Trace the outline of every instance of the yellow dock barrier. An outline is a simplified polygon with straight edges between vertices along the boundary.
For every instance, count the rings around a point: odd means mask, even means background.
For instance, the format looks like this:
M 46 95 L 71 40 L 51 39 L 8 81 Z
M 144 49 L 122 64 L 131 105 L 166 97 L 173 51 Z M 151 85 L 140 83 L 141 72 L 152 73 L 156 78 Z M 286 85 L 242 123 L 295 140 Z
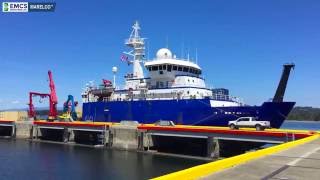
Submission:
M 183 170 L 162 176 L 152 179 L 155 180 L 163 180 L 190 179 L 197 179 L 231 167 L 259 158 L 272 154 L 303 144 L 319 138 L 320 136 L 319 134 L 316 134 L 309 137 L 294 141 L 289 142 L 271 147 L 253 152 L 249 152 L 244 154 L 228 158 L 205 164 L 193 167 Z

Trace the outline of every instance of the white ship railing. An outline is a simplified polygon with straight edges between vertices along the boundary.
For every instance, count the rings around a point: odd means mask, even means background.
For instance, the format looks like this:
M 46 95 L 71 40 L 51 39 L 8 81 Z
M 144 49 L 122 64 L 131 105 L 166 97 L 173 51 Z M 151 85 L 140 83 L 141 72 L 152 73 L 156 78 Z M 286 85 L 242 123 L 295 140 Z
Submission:
M 232 101 L 235 102 L 242 104 L 243 104 L 243 100 L 241 98 L 233 96 L 220 94 L 213 94 L 213 99 L 216 100 Z

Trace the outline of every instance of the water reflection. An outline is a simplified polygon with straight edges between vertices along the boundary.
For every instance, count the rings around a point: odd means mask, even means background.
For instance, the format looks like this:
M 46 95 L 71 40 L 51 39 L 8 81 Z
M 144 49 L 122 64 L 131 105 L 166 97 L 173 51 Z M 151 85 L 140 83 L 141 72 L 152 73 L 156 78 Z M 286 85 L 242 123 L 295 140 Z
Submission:
M 85 147 L 46 143 L 38 143 L 21 140 L 9 140 L 1 139 L 0 142 L 0 171 L 0 176 L 3 179 L 63 179 L 145 179 L 158 176 L 204 163 L 205 161 L 196 160 L 162 156 L 139 153 L 127 151 L 101 149 Z

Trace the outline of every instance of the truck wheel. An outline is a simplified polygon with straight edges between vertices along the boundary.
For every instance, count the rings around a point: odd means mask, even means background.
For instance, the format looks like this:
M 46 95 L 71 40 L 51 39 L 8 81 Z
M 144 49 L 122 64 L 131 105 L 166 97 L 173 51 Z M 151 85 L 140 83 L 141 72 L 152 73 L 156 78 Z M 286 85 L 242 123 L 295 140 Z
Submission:
M 263 131 L 265 129 L 259 124 L 258 123 L 255 127 L 257 131 Z
M 238 128 L 233 124 L 231 124 L 230 127 L 230 129 L 234 129 L 233 130 Z

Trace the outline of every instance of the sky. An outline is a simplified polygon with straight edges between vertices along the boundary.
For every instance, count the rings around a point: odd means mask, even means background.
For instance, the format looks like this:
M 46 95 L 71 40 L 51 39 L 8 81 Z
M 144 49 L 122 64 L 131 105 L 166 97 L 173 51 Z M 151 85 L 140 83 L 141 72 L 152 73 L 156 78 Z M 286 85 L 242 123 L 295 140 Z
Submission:
M 70 93 L 81 103 L 81 90 L 88 81 L 94 80 L 99 85 L 102 78 L 112 79 L 112 67 L 117 66 L 119 70 L 117 77 L 117 84 L 124 84 L 123 76 L 133 68 L 120 61 L 120 57 L 123 51 L 127 50 L 124 44 L 124 39 L 128 38 L 131 31 L 131 27 L 135 20 L 139 21 L 142 29 L 141 35 L 147 38 L 148 48 L 147 57 L 154 58 L 156 51 L 160 48 L 168 46 L 177 57 L 186 57 L 189 52 L 191 58 L 195 59 L 195 53 L 197 48 L 198 62 L 203 70 L 203 75 L 209 87 L 221 87 L 228 88 L 231 94 L 241 98 L 249 105 L 259 105 L 273 97 L 282 71 L 282 64 L 289 62 L 294 62 L 296 67 L 290 77 L 285 97 L 285 101 L 295 101 L 300 106 L 307 106 L 320 107 L 320 1 L 302 0 L 192 0 L 176 1 L 170 0 L 152 1 L 148 0 L 84 1 L 58 0 L 55 12 L 47 13 L 6 13 L 0 12 L 0 32 L 1 36 L 0 47 L 0 109 L 19 108 L 27 108 L 29 91 L 48 92 L 47 71 L 52 70 L 60 107 Z M 47 106 L 46 102 L 40 104 L 37 100 L 36 106 Z

